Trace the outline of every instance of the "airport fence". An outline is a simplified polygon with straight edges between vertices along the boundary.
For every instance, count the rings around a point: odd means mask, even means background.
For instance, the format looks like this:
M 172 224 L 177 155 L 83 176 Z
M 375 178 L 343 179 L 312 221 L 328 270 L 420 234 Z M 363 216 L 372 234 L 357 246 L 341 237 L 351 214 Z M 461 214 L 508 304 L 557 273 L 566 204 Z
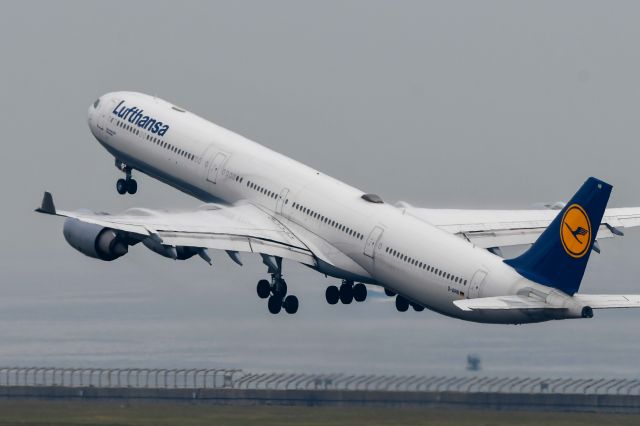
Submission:
M 139 368 L 117 369 L 92 368 L 18 367 L 0 367 L 0 386 L 44 386 L 115 388 L 184 389 L 210 389 L 225 388 L 230 389 L 305 390 L 369 391 L 432 392 L 489 393 L 616 395 L 640 395 L 640 379 L 617 379 L 595 378 L 591 379 L 471 376 L 460 377 L 444 376 L 328 374 L 292 373 L 252 373 L 237 369 L 149 369 Z

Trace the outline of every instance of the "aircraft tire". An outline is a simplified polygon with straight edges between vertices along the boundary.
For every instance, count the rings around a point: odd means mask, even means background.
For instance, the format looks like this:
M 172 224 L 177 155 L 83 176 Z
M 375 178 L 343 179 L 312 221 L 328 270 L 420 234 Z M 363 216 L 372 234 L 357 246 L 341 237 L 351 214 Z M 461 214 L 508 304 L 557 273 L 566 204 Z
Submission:
M 353 286 L 353 298 L 354 298 L 356 302 L 362 302 L 366 300 L 367 296 L 367 290 L 366 286 L 362 283 L 359 283 Z
M 116 188 L 118 193 L 122 195 L 124 195 L 127 191 L 127 183 L 125 179 L 118 179 L 116 183 Z
M 273 295 L 279 297 L 283 300 L 287 293 L 287 285 L 284 279 L 280 279 L 280 280 L 276 282 L 272 290 L 273 290 Z
M 405 299 L 402 297 L 398 295 L 396 298 L 395 302 L 396 308 L 399 312 L 405 312 L 408 310 L 409 306 L 409 302 Z
M 334 305 L 337 304 L 340 299 L 340 293 L 339 288 L 333 285 L 326 288 L 325 295 L 326 300 L 330 305 Z
M 128 179 L 130 180 L 126 181 L 126 189 L 128 193 L 132 195 L 136 193 L 137 191 L 138 186 L 137 185 L 137 181 L 133 179 Z
M 299 304 L 298 299 L 297 297 L 293 295 L 288 295 L 284 300 L 283 306 L 285 310 L 288 314 L 295 314 L 298 310 Z
M 353 300 L 353 286 L 347 283 L 343 283 L 340 287 L 339 294 L 340 292 L 340 301 L 344 304 L 350 304 Z
M 257 285 L 256 289 L 257 293 L 260 298 L 264 299 L 268 298 L 271 292 L 271 286 L 268 280 L 263 279 L 258 282 Z
M 278 314 L 281 310 L 283 304 L 282 300 L 283 299 L 279 297 L 274 295 L 275 296 L 271 296 L 268 300 L 268 309 L 271 314 Z

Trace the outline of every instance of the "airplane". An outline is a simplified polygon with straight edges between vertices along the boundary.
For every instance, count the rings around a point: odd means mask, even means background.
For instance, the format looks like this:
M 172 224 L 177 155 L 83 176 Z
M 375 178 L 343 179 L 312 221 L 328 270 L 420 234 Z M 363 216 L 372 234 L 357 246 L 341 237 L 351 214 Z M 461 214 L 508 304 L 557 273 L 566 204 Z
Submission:
M 138 187 L 132 171 L 144 173 L 205 203 L 191 210 L 155 210 L 135 207 L 116 215 L 82 209 L 74 211 L 57 210 L 51 194 L 46 192 L 36 212 L 66 217 L 62 232 L 69 245 L 89 257 L 109 262 L 128 254 L 129 247 L 141 243 L 153 252 L 176 261 L 198 256 L 211 264 L 209 249 L 224 251 L 238 266 L 243 264 L 241 253 L 258 253 L 269 274 L 257 283 L 256 291 L 272 314 L 298 312 L 299 298 L 289 293 L 283 270 L 283 259 L 301 263 L 341 283 L 326 287 L 325 300 L 331 305 L 365 301 L 368 291 L 394 298 L 397 311 L 428 309 L 454 318 L 481 323 L 519 324 L 576 318 L 591 318 L 595 309 L 640 307 L 640 295 L 595 295 L 578 293 L 591 251 L 600 252 L 599 240 L 623 235 L 623 229 L 640 226 L 640 208 L 605 208 L 613 186 L 591 176 L 567 203 L 556 203 L 543 210 L 464 210 L 416 208 L 406 203 L 390 204 L 375 194 L 359 190 L 159 98 L 135 92 L 120 91 L 104 94 L 88 107 L 88 123 L 91 133 L 111 156 L 124 177 L 117 180 L 116 189 L 119 194 L 136 194 Z M 529 246 L 519 257 L 503 259 L 502 247 Z

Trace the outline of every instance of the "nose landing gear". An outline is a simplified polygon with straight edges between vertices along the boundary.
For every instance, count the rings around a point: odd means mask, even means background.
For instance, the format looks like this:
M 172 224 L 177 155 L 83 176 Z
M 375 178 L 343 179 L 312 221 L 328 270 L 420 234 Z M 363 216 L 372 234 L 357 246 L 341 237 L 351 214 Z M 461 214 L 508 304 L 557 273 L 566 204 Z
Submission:
M 134 195 L 137 191 L 137 181 L 132 178 L 132 168 L 121 162 L 116 159 L 116 165 L 121 171 L 125 172 L 125 177 L 123 180 L 122 178 L 117 180 L 116 185 L 117 192 L 122 195 L 128 193 Z

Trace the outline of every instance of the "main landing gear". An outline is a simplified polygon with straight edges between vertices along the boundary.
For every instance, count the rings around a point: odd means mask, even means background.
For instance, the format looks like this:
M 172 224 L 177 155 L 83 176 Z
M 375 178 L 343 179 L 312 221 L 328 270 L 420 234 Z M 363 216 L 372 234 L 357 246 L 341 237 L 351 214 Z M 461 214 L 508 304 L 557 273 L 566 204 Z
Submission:
M 257 285 L 257 293 L 260 298 L 264 299 L 268 299 L 268 309 L 271 314 L 278 314 L 283 308 L 287 314 L 294 314 L 298 311 L 299 303 L 297 297 L 293 295 L 287 295 L 287 286 L 285 280 L 272 275 L 272 279 L 271 282 L 265 279 L 259 281 Z
M 395 300 L 395 304 L 396 308 L 399 312 L 406 312 L 410 305 L 416 312 L 420 312 L 424 310 L 424 307 L 420 305 L 410 302 L 406 299 L 403 297 L 399 295 L 397 295 Z
M 424 310 L 424 306 L 414 303 L 410 302 L 406 299 L 398 294 L 386 288 L 384 290 L 385 294 L 389 297 L 396 297 L 395 301 L 395 305 L 396 309 L 400 312 L 406 312 L 410 306 L 417 312 L 421 312 Z
M 263 262 L 269 266 L 269 273 L 271 273 L 271 281 L 264 279 L 260 280 L 257 284 L 256 290 L 259 297 L 263 299 L 268 299 L 268 309 L 271 314 L 278 314 L 283 308 L 287 314 L 294 314 L 298 311 L 299 303 L 298 298 L 293 295 L 287 295 L 287 285 L 285 281 L 282 277 L 281 258 L 275 258 L 275 262 L 271 262 L 273 258 L 269 258 Z
M 126 193 L 133 194 L 137 193 L 137 181 L 131 178 L 132 171 L 131 167 L 128 166 L 120 161 L 116 161 L 116 166 L 125 173 L 125 178 L 118 179 L 116 185 L 117 192 L 122 195 Z
M 334 306 L 339 301 L 344 304 L 350 304 L 352 301 L 361 302 L 365 301 L 367 296 L 367 291 L 366 286 L 362 283 L 354 284 L 352 281 L 344 280 L 343 281 L 339 288 L 336 286 L 330 286 L 326 289 L 325 296 L 328 303 Z

